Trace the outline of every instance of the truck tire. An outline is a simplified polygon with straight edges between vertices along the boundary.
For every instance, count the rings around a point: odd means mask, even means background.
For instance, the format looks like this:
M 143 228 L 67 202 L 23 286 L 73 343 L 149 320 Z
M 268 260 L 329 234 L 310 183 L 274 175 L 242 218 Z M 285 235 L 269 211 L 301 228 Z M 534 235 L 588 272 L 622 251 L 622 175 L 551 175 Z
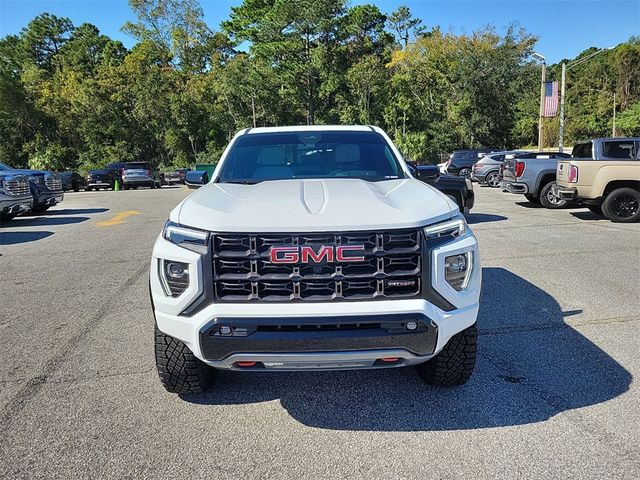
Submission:
M 500 181 L 500 176 L 498 172 L 490 172 L 485 178 L 485 182 L 488 186 L 492 188 L 496 188 L 500 187 L 501 179 Z
M 195 357 L 186 344 L 163 333 L 155 326 L 155 354 L 156 364 L 160 380 L 165 389 L 170 392 L 180 394 L 201 393 L 207 390 L 213 385 L 217 372 L 212 368 L 208 366 Z
M 543 186 L 540 192 L 539 199 L 540 197 L 540 202 L 545 208 L 550 209 L 558 209 L 563 208 L 567 205 L 567 201 L 563 199 L 557 197 L 552 194 L 552 187 L 556 184 L 555 180 L 550 182 L 549 182 Z
M 620 223 L 631 223 L 640 220 L 640 191 L 627 187 L 616 189 L 609 193 L 604 200 L 602 204 L 602 211 L 605 217 L 613 222 Z
M 524 195 L 528 202 L 535 204 L 540 204 L 540 199 L 537 197 L 533 195 L 529 194 L 526 194 Z
M 465 384 L 470 378 L 475 366 L 477 353 L 477 327 L 475 324 L 470 327 L 460 332 L 452 337 L 442 351 L 432 359 L 425 363 L 416 366 L 417 372 L 424 382 L 430 385 L 439 386 L 453 386 Z

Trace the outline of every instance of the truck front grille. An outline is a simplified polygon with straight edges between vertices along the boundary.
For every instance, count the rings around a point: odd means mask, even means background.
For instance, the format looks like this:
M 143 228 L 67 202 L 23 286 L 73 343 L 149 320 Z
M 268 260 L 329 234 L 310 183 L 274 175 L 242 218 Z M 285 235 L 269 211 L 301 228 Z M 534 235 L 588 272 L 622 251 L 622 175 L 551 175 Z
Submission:
M 219 301 L 246 302 L 259 301 L 314 301 L 386 299 L 414 297 L 421 292 L 421 234 L 419 230 L 393 230 L 395 231 L 294 234 L 259 234 L 253 235 L 215 234 L 212 243 L 214 298 Z M 364 257 L 363 261 L 345 263 L 328 261 L 301 263 L 272 263 L 270 259 L 271 247 L 297 247 L 310 246 L 317 252 L 320 246 L 336 247 L 347 245 L 362 245 L 365 249 L 356 253 Z
M 9 179 L 5 179 L 3 183 L 4 183 L 6 193 L 13 196 L 23 196 L 29 194 L 30 190 L 29 183 L 26 177 L 21 176 L 19 177 L 10 177 Z
M 62 184 L 60 179 L 52 176 L 46 176 L 45 179 L 45 184 L 48 189 L 53 190 L 61 190 L 62 188 Z

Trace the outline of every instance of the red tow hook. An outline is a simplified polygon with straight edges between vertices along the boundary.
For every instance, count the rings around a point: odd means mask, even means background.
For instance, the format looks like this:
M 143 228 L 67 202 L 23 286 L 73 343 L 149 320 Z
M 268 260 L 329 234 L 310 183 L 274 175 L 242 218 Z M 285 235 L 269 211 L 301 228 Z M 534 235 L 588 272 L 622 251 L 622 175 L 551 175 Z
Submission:
M 251 367 L 255 366 L 257 362 L 253 361 L 240 361 L 236 362 L 236 364 L 238 367 Z

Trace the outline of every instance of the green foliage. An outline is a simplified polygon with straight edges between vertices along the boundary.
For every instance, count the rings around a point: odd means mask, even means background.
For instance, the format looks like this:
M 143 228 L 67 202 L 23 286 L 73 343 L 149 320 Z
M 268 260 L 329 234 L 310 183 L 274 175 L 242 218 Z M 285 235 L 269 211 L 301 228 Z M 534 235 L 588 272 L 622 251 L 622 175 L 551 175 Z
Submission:
M 404 6 L 387 15 L 371 4 L 350 6 L 345 0 L 245 0 L 234 8 L 217 33 L 207 27 L 198 0 L 129 0 L 137 19 L 122 27 L 139 41 L 130 51 L 89 24 L 74 26 L 70 20 L 45 13 L 34 18 L 19 34 L 0 38 L 0 161 L 22 167 L 89 170 L 117 161 L 146 160 L 165 168 L 217 162 L 226 144 L 237 130 L 247 127 L 312 123 L 324 124 L 345 123 L 376 124 L 387 130 L 407 156 L 420 161 L 436 161 L 438 154 L 465 147 L 512 147 L 536 143 L 540 68 L 529 59 L 536 38 L 515 25 L 500 34 L 490 27 L 462 36 L 427 28 Z M 615 101 L 617 134 L 640 135 L 640 41 L 635 38 L 567 70 L 565 143 L 612 133 Z M 545 144 L 558 143 L 558 118 L 546 120 Z M 549 79 L 560 79 L 560 65 L 549 66 Z M 587 49 L 577 59 L 590 55 L 595 49 Z

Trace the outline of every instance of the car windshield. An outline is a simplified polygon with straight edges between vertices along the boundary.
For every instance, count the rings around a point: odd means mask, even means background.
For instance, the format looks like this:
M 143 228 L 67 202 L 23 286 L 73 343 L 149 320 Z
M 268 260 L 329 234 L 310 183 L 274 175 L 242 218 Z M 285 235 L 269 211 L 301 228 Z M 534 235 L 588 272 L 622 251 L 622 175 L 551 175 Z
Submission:
M 251 184 L 269 180 L 276 180 L 302 178 L 356 178 L 373 181 L 404 178 L 404 174 L 400 165 L 385 139 L 377 132 L 307 131 L 299 132 L 253 134 L 241 135 L 232 145 L 221 168 L 218 179 L 219 183 L 244 183 Z

